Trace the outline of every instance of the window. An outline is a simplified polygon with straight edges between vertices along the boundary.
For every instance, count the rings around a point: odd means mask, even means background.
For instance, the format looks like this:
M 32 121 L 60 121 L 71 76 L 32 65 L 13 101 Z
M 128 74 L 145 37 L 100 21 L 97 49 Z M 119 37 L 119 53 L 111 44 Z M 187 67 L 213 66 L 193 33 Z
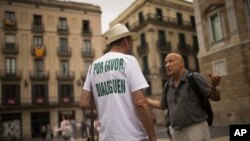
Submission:
M 17 85 L 4 85 L 5 89 L 5 91 L 4 95 L 5 95 L 7 99 L 16 99 L 18 87 Z
M 143 47 L 147 47 L 145 46 L 146 42 L 146 38 L 144 33 L 143 32 L 140 36 L 140 45 Z
M 199 50 L 198 41 L 197 36 L 192 36 L 193 47 L 196 52 L 200 51 Z
M 147 56 L 145 56 L 141 59 L 144 59 L 142 61 L 143 65 L 143 69 L 144 75 L 148 75 L 150 73 L 149 70 L 148 64 L 148 60 Z
M 222 59 L 218 60 L 212 62 L 213 69 L 213 73 L 221 76 L 226 75 L 227 75 L 227 71 L 225 59 Z
M 38 15 L 34 15 L 33 18 L 34 25 L 38 25 L 36 26 L 42 25 L 42 16 Z
M 33 92 L 34 97 L 39 98 L 45 98 L 46 92 L 46 85 L 41 84 L 38 84 L 34 85 L 34 94 Z
M 59 18 L 59 29 L 64 30 L 68 29 L 67 28 L 67 22 L 66 18 Z
M 250 14 L 250 0 L 246 0 L 246 4 L 248 12 L 249 16 Z
M 86 72 L 87 73 L 90 65 L 91 65 L 92 62 L 88 61 L 85 61 L 84 64 L 84 72 Z
M 44 67 L 44 63 L 43 59 L 35 59 L 34 66 L 35 64 L 35 72 L 39 75 L 41 73 L 43 73 Z
M 141 11 L 139 14 L 139 24 L 142 24 L 144 21 L 143 13 Z
M 11 20 L 15 20 L 15 13 L 10 11 L 6 11 L 5 14 L 5 19 Z
M 73 96 L 73 86 L 69 84 L 63 84 L 59 85 L 59 91 L 60 95 L 62 98 L 67 97 L 67 98 L 71 97 L 72 94 Z
M 246 18 L 248 31 L 250 28 L 250 0 L 245 0 L 245 9 L 246 17 L 245 15 Z
M 184 48 L 186 45 L 185 35 L 181 33 L 179 35 L 179 42 L 180 46 Z
M 162 43 L 166 42 L 166 40 L 165 31 L 161 30 L 158 31 L 159 41 Z
M 15 36 L 13 35 L 6 35 L 6 42 L 5 49 L 8 50 L 15 50 Z
M 1 103 L 9 105 L 10 104 L 17 104 L 21 101 L 19 101 L 20 97 L 20 89 L 19 85 L 9 84 L 5 84 L 7 85 L 2 85 L 2 98 L 3 96 L 2 100 L 3 102 Z
M 156 14 L 157 18 L 156 16 L 157 20 L 163 21 L 163 19 L 162 10 L 158 8 L 156 8 Z
M 68 49 L 68 39 L 66 38 L 60 38 L 60 51 L 67 51 Z
M 190 16 L 190 18 L 191 26 L 195 28 L 196 27 L 195 20 L 194 16 Z
M 37 47 L 42 47 L 43 43 L 43 39 L 42 36 L 34 36 L 33 41 L 33 42 L 36 48 Z
M 189 67 L 188 56 L 184 55 L 182 55 L 182 56 L 184 60 L 185 68 L 189 69 Z
M 183 25 L 183 21 L 182 14 L 181 13 L 177 13 L 176 12 L 177 22 L 179 25 Z
M 6 74 L 15 74 L 16 72 L 16 59 L 11 57 L 7 57 L 9 58 L 6 58 L 6 65 L 5 63 L 6 67 L 5 66 L 6 69 Z
M 84 40 L 83 42 L 84 46 L 85 47 L 83 47 L 85 52 L 91 52 L 91 41 L 89 40 Z
M 13 35 L 6 35 L 6 43 L 15 43 L 15 36 Z
M 59 63 L 61 64 L 61 68 L 60 68 L 64 76 L 68 76 L 69 70 L 69 62 L 67 60 L 63 60 Z
M 210 32 L 212 42 L 214 42 L 218 41 L 222 39 L 222 28 L 221 21 L 219 13 L 216 13 L 214 14 L 210 16 L 209 16 Z
M 83 20 L 83 31 L 86 32 L 90 32 L 90 22 L 87 20 Z

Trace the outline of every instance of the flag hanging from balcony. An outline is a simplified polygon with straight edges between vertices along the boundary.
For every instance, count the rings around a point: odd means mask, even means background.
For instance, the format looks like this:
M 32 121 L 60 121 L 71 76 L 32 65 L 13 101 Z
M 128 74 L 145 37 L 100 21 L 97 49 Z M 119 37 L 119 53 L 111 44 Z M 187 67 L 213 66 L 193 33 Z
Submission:
M 38 46 L 36 46 L 35 49 L 35 56 L 38 58 L 44 57 L 45 53 L 45 51 L 44 47 Z

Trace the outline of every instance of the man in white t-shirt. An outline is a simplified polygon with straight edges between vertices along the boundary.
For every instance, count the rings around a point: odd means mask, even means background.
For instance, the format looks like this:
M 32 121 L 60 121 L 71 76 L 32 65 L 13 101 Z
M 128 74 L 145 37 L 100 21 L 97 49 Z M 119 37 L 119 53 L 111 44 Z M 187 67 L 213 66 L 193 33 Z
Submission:
M 110 51 L 98 59 L 93 62 L 89 69 L 84 85 L 80 105 L 82 109 L 90 109 L 91 94 L 93 93 L 96 109 L 97 109 L 100 127 L 99 136 L 99 141 L 156 141 L 156 135 L 150 110 L 144 94 L 143 89 L 149 86 L 142 73 L 139 65 L 135 57 L 131 56 L 133 46 L 133 42 L 137 37 L 136 33 L 130 32 L 123 24 L 115 24 L 106 34 L 106 44 L 110 46 Z

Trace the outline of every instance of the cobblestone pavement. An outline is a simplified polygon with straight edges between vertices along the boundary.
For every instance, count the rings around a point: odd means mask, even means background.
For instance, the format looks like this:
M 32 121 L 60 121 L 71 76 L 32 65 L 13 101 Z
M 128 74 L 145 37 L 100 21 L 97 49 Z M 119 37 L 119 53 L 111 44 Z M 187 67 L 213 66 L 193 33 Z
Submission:
M 229 141 L 229 126 L 218 126 L 210 129 L 211 137 L 212 138 L 211 141 Z M 157 133 L 157 137 L 158 137 L 157 141 L 170 141 L 167 136 L 166 133 L 166 128 L 162 127 L 156 129 Z M 74 141 L 85 141 L 88 139 L 79 137 L 77 138 L 75 138 Z M 64 141 L 60 138 L 55 138 L 57 139 L 48 140 L 51 141 Z M 43 141 L 40 139 L 33 139 L 30 141 Z

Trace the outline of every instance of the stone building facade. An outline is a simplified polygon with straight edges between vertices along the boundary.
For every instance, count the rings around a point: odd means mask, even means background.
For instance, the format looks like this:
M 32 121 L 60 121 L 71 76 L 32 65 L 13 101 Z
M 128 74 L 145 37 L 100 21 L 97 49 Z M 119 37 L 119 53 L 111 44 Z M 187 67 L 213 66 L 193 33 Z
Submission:
M 35 138 L 40 137 L 40 129 L 42 125 L 48 124 L 59 127 L 62 115 L 66 116 L 77 121 L 81 121 L 84 113 L 79 107 L 79 101 L 83 83 L 89 65 L 97 56 L 101 56 L 102 52 L 101 21 L 101 10 L 99 6 L 83 3 L 49 0 L 0 0 L 0 47 L 1 45 L 0 57 L 0 140 L 9 139 L 19 139 L 30 140 L 30 138 Z
M 182 0 L 137 0 L 116 18 L 111 22 L 110 27 L 117 23 L 121 23 L 127 26 L 129 30 L 138 33 L 138 39 L 133 43 L 134 47 L 133 54 L 138 60 L 141 66 L 141 68 L 150 86 L 145 92 L 147 96 L 151 97 L 155 99 L 159 99 L 162 94 L 163 87 L 168 78 L 167 77 L 164 65 L 165 56 L 172 51 L 176 51 L 180 52 L 184 59 L 187 68 L 192 71 L 199 71 L 197 56 L 198 50 L 198 43 L 197 41 L 195 21 L 193 9 L 193 4 L 189 2 Z M 157 125 L 165 125 L 165 115 L 164 111 L 152 109 L 157 117 Z
M 222 96 L 222 100 L 220 102 L 212 103 L 215 114 L 215 124 L 221 124 L 246 123 L 250 123 L 250 1 L 248 0 L 194 0 L 194 6 L 199 44 L 200 50 L 198 55 L 200 67 L 200 71 L 205 74 L 212 73 L 221 75 L 222 79 L 220 87 Z

